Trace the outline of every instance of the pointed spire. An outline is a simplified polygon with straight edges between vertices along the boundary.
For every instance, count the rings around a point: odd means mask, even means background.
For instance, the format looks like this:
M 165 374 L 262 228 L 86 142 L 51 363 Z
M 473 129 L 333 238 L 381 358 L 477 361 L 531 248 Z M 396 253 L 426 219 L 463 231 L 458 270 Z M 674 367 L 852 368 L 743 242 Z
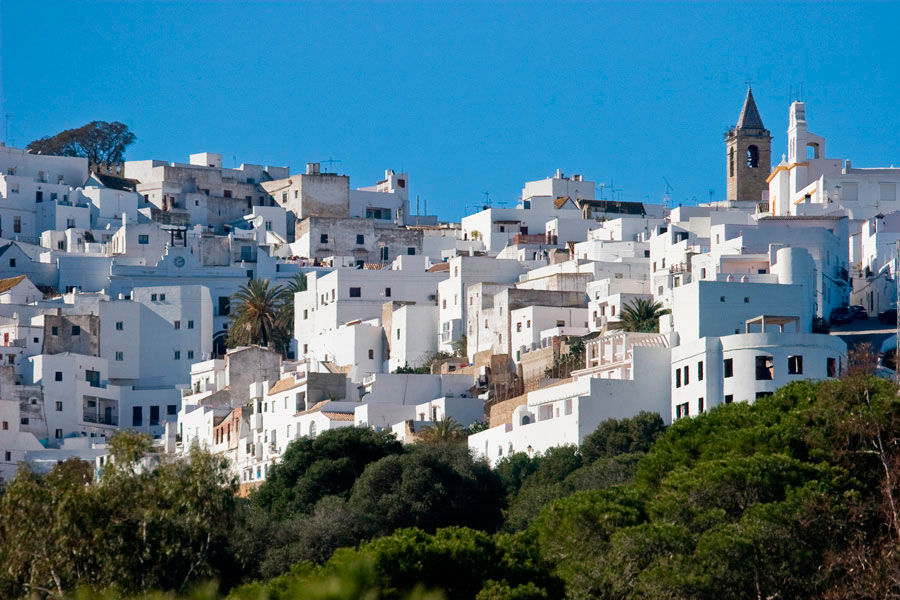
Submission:
M 756 129 L 763 130 L 765 129 L 755 103 L 750 86 L 748 86 L 747 95 L 736 125 L 736 129 Z

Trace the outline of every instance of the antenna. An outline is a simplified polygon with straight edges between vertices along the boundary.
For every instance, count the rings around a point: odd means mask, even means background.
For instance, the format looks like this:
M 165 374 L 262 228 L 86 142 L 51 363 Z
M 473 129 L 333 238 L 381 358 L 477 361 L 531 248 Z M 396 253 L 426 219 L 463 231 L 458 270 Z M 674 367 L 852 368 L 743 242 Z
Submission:
M 663 198 L 665 207 L 669 209 L 670 194 L 674 189 L 669 182 L 667 178 L 663 176 L 664 181 L 666 185 L 666 190 Z
M 5 131 L 4 140 L 6 144 L 11 146 L 12 144 L 9 137 L 9 123 L 11 119 L 15 118 L 15 116 L 8 113 L 4 115 L 5 127 Z
M 480 193 L 485 197 L 484 205 L 488 207 L 492 207 L 492 202 L 490 198 L 490 194 L 488 191 L 484 191 Z
M 330 155 L 329 158 L 324 160 L 318 161 L 322 164 L 327 164 L 328 168 L 324 172 L 328 173 L 333 171 L 334 164 L 339 164 L 343 161 L 337 159 L 333 159 Z

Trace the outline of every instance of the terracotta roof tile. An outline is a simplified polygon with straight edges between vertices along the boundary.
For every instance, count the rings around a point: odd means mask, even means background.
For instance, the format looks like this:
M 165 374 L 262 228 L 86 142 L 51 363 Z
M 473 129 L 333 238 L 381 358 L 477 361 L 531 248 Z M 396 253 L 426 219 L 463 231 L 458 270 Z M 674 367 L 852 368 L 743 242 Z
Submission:
M 26 278 L 25 274 L 14 277 L 0 280 L 0 293 L 8 291 L 12 289 L 22 282 Z

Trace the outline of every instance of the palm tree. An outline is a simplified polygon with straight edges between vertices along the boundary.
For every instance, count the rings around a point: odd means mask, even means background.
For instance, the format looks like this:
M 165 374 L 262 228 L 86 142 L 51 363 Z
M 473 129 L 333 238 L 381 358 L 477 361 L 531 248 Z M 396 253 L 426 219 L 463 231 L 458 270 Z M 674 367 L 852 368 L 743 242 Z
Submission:
M 659 331 L 659 318 L 664 315 L 670 313 L 670 309 L 664 309 L 661 303 L 648 298 L 637 298 L 630 304 L 623 307 L 621 314 L 621 318 L 619 322 L 610 324 L 610 326 L 624 331 L 654 333 Z
M 253 279 L 231 297 L 237 304 L 232 312 L 228 335 L 228 346 L 233 347 L 238 345 L 257 344 L 266 347 L 283 335 L 283 319 L 278 319 L 284 305 L 283 289 L 279 286 L 270 287 L 269 280 Z
M 465 431 L 455 419 L 451 418 L 443 418 L 426 427 L 417 436 L 417 441 L 428 444 L 451 443 L 462 443 L 466 438 Z

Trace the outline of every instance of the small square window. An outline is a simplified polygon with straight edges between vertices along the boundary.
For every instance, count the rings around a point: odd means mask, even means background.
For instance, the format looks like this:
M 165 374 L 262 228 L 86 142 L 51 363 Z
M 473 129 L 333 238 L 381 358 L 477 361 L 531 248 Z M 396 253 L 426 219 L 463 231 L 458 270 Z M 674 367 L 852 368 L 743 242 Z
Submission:
M 391 297 L 391 289 L 390 287 L 386 287 L 385 290 L 385 297 Z
M 124 353 L 121 351 L 116 351 L 115 354 L 115 360 L 118 361 L 123 361 L 124 359 Z
M 181 323 L 179 320 L 175 320 L 173 325 L 175 330 L 179 330 L 181 327 Z
M 410 255 L 414 255 L 416 254 L 415 249 L 414 247 L 408 247 L 407 250 L 407 254 Z
M 51 329 L 51 333 L 53 336 L 57 336 L 58 334 L 58 326 L 52 326 Z
M 159 299 L 160 297 L 160 301 L 165 301 L 166 299 L 166 294 L 160 294 Z
M 63 372 L 59 371 L 56 371 L 55 374 L 55 381 L 59 382 L 63 381 Z
M 788 374 L 803 374 L 803 357 L 800 355 L 796 355 L 794 356 L 788 356 Z
M 142 245 L 150 244 L 149 243 L 149 235 L 145 234 L 142 234 L 138 236 L 138 243 Z
M 349 297 L 354 298 L 360 298 L 361 296 L 361 288 L 359 287 L 353 287 L 349 288 Z
M 63 435 L 63 430 L 58 428 L 58 429 L 55 430 L 55 438 L 58 439 L 62 439 Z
M 194 321 L 192 320 L 188 320 L 187 324 L 187 328 L 189 329 L 193 329 L 194 327 Z
M 158 300 L 158 295 L 156 294 L 151 294 L 151 301 L 155 302 L 156 301 Z
M 733 395 L 731 394 L 729 394 L 724 396 L 724 402 L 725 404 L 729 404 L 733 402 Z
M 360 234 L 356 234 L 356 244 L 359 245 L 363 245 L 364 243 L 364 235 Z
M 80 326 L 76 325 L 73 325 L 71 329 L 71 334 L 72 336 L 76 336 L 80 335 Z
M 177 405 L 171 404 L 169 404 L 166 411 L 167 415 L 176 415 L 177 413 Z
M 328 242 L 328 234 L 321 234 L 320 237 L 320 243 L 323 244 L 327 244 Z
M 119 331 L 125 330 L 124 329 L 124 322 L 120 321 L 118 321 L 117 323 L 116 321 L 115 329 Z
M 193 359 L 194 357 L 194 352 L 193 350 L 189 350 L 188 352 L 187 350 L 187 358 L 189 359 Z
M 368 359 L 372 360 L 373 358 L 374 360 L 374 353 L 373 349 L 369 349 L 368 352 Z
M 744 297 L 744 301 L 745 303 L 749 303 L 750 302 L 750 298 L 748 297 Z
M 22 417 L 20 420 L 20 424 L 24 425 L 28 425 L 29 423 L 29 418 L 27 417 Z
M 181 356 L 181 355 L 180 351 L 176 351 L 178 350 L 174 351 L 174 360 L 180 360 Z
M 720 296 L 720 302 L 724 303 L 726 300 L 725 296 Z
M 55 409 L 58 413 L 59 412 L 63 411 L 63 403 L 60 401 L 56 401 L 55 404 Z

